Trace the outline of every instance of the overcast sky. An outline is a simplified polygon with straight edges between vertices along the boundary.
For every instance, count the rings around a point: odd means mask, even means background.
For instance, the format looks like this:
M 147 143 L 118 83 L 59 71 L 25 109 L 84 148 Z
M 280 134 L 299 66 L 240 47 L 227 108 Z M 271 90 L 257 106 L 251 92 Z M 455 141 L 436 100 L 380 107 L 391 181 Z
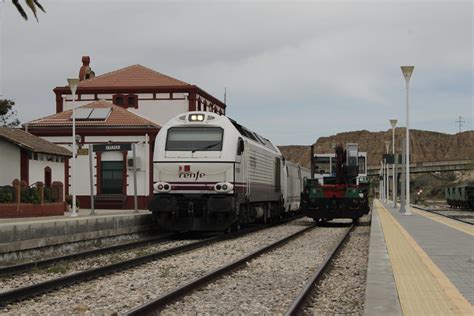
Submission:
M 366 129 L 372 131 L 388 130 L 390 118 L 398 118 L 405 127 L 405 83 L 399 65 L 416 65 L 410 84 L 410 128 L 452 133 L 458 132 L 457 118 L 461 115 L 464 121 L 463 130 L 473 129 L 473 1 L 316 1 L 308 2 L 286 1 L 103 1 L 40 1 L 48 13 L 39 12 L 39 23 L 30 15 L 28 22 L 23 20 L 10 1 L 0 1 L 1 33 L 0 97 L 15 100 L 21 122 L 55 113 L 54 87 L 66 85 L 66 78 L 77 76 L 83 54 L 91 56 L 91 66 L 97 75 L 134 64 L 140 64 L 202 88 L 222 100 L 225 86 L 227 90 L 228 115 L 280 145 L 313 143 L 318 137 L 332 135 L 339 132 Z

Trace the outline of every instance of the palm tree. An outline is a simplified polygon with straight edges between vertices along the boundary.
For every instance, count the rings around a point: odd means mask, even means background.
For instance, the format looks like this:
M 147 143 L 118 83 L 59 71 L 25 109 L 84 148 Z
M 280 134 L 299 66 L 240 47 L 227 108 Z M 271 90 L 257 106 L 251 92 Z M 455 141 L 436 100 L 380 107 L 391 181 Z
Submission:
M 45 12 L 44 8 L 42 6 L 39 2 L 38 0 L 25 0 L 26 3 L 33 13 L 37 21 L 38 21 L 37 14 L 37 9 L 38 7 L 41 11 Z M 23 18 L 26 20 L 29 18 L 23 8 L 19 2 L 19 0 L 12 0 L 13 3 Z

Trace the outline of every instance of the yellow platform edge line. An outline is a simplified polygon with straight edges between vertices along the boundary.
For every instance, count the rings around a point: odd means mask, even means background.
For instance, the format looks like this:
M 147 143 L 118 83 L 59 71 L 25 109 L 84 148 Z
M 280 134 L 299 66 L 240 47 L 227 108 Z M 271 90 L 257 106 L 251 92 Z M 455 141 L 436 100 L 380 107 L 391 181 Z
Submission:
M 377 200 L 377 206 L 376 208 L 381 218 L 380 209 L 389 216 L 400 232 L 419 257 L 445 294 L 453 306 L 456 307 L 461 315 L 474 315 L 474 308 L 445 275 L 437 266 L 418 244 L 404 228 L 384 206 L 381 202 Z M 387 241 L 387 237 L 384 230 L 384 237 Z M 383 222 L 381 219 L 382 229 L 383 227 Z M 398 284 L 397 289 L 398 291 Z
M 416 209 L 412 207 L 411 208 L 411 212 L 415 213 L 421 216 L 423 216 L 448 226 L 464 233 L 474 236 L 474 226 L 451 219 L 444 216 L 429 212 L 421 210 Z

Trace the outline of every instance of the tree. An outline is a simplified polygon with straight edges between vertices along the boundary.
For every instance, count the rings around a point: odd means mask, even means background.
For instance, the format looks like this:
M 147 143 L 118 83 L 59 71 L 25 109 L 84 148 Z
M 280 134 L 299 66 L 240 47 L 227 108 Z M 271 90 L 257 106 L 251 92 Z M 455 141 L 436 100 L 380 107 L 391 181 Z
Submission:
M 37 21 L 38 21 L 37 12 L 37 8 L 38 8 L 45 13 L 46 12 L 38 0 L 25 0 L 26 5 L 28 6 L 33 13 Z M 13 3 L 20 14 L 25 20 L 28 20 L 28 16 L 19 2 L 19 0 L 12 0 L 12 4 Z
M 0 99 L 0 126 L 15 127 L 21 124 L 17 117 L 17 112 L 13 107 L 15 104 L 15 102 L 11 100 L 5 99 Z

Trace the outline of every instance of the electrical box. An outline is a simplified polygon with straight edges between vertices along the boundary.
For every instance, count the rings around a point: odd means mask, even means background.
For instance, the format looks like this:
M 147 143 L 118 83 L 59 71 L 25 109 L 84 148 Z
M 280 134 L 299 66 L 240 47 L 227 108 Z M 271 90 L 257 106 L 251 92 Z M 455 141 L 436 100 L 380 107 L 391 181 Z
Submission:
M 134 159 L 132 158 L 128 158 L 127 164 L 128 168 L 129 169 L 133 169 L 134 167 Z M 136 166 L 136 170 L 140 170 L 140 158 L 138 157 L 137 156 L 135 160 Z

